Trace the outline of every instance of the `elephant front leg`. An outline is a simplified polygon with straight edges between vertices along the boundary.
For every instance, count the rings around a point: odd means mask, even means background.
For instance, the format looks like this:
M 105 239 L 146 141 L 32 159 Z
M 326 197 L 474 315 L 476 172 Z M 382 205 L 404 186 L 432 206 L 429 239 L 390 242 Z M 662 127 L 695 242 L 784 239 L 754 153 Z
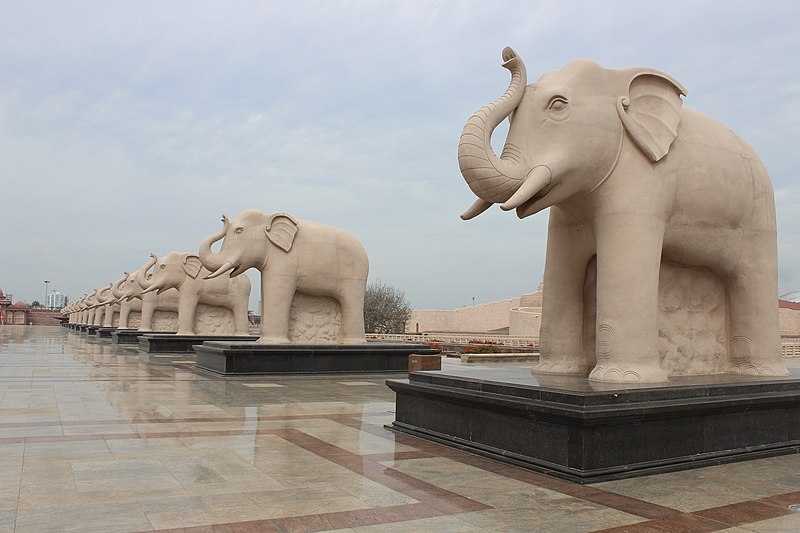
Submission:
M 588 264 L 593 254 L 592 232 L 583 225 L 569 225 L 569 215 L 553 206 L 549 223 L 544 282 L 542 321 L 539 337 L 540 361 L 533 370 L 538 373 L 587 375 L 595 362 L 588 357 L 583 347 L 583 289 Z
M 598 251 L 597 268 L 596 365 L 589 376 L 590 380 L 609 382 L 663 382 L 669 380 L 660 365 L 658 346 L 658 286 L 663 238 L 664 222 L 657 217 L 644 215 L 612 214 L 598 219 L 596 226 Z
M 127 302 L 123 302 L 120 307 L 120 310 L 118 326 L 119 329 L 127 329 L 128 325 L 131 308 L 130 304 Z
M 142 306 L 140 323 L 137 331 L 153 331 L 153 318 L 155 310 L 155 300 L 152 294 L 146 295 L 142 300 Z
M 178 326 L 177 335 L 195 335 L 194 324 L 196 308 L 198 303 L 198 299 L 197 295 L 189 294 L 181 294 L 180 296 L 178 310 Z
M 266 271 L 262 273 L 262 314 L 261 335 L 257 342 L 263 344 L 289 344 L 289 324 L 291 304 L 296 290 L 296 277 L 290 276 L 269 275 Z

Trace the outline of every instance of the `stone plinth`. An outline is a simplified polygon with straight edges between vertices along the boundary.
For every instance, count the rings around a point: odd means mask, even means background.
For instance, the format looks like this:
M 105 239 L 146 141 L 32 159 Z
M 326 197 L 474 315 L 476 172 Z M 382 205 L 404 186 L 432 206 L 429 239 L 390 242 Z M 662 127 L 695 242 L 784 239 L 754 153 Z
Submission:
M 407 372 L 409 354 L 435 355 L 440 351 L 423 344 L 395 343 L 371 343 L 352 345 L 273 345 L 250 343 L 237 343 L 214 341 L 208 341 L 195 347 L 197 367 L 221 374 L 307 374 L 393 373 Z
M 194 350 L 193 346 L 202 344 L 206 341 L 233 342 L 255 342 L 259 336 L 210 336 L 166 334 L 160 333 L 156 334 L 139 335 L 138 339 L 139 351 L 146 353 L 158 353 L 191 352 Z
M 154 334 L 171 334 L 167 332 L 143 331 L 128 329 L 118 329 L 112 333 L 112 343 L 121 344 L 138 344 L 138 337 L 143 335 Z
M 87 334 L 92 336 L 96 336 L 98 331 L 101 327 L 102 326 L 96 325 L 88 325 L 86 329 Z
M 97 332 L 97 336 L 100 338 L 108 338 L 108 339 L 112 338 L 112 333 L 118 329 L 115 327 L 101 327 Z
M 397 393 L 396 419 L 390 428 L 583 484 L 659 473 L 780 454 L 796 453 L 800 448 L 800 370 L 794 368 L 789 378 L 760 378 L 731 375 L 674 378 L 668 383 L 646 386 L 600 384 L 581 378 L 559 376 L 539 379 L 524 369 L 459 368 L 442 372 L 410 372 L 408 380 L 388 380 L 387 385 Z

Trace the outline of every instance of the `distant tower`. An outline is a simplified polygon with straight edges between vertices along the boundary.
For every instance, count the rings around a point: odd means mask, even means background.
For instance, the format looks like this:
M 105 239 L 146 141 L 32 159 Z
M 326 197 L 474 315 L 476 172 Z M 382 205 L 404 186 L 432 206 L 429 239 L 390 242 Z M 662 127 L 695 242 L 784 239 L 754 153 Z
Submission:
M 57 310 L 61 309 L 67 305 L 68 301 L 68 296 L 58 291 L 53 290 L 49 293 L 45 304 L 47 309 L 52 309 Z

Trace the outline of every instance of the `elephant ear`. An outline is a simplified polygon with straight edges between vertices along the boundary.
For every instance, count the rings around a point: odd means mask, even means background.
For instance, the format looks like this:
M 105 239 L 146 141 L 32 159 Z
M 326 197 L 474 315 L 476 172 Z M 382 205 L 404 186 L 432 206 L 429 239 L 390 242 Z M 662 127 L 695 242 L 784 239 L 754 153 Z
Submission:
M 198 255 L 188 255 L 185 259 L 183 263 L 183 268 L 187 275 L 194 279 L 198 276 L 199 273 L 202 266 L 200 259 Z
M 653 162 L 657 162 L 667 154 L 673 141 L 676 139 L 678 126 L 680 121 L 682 104 L 681 95 L 686 96 L 686 89 L 671 76 L 653 69 L 637 69 L 629 84 L 629 97 L 619 97 L 617 104 L 617 110 L 627 132 L 641 151 Z
M 265 228 L 265 232 L 268 239 L 274 244 L 286 252 L 290 251 L 298 229 L 298 220 L 286 213 L 274 213 L 268 219 Z

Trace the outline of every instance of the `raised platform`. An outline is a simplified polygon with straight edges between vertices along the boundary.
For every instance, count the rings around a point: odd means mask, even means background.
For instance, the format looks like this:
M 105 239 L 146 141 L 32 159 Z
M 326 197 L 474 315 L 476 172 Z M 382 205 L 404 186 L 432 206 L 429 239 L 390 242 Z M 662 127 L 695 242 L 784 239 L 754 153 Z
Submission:
M 138 344 L 138 337 L 143 335 L 156 334 L 174 335 L 174 333 L 164 332 L 141 331 L 130 329 L 118 329 L 112 333 L 112 343 L 121 344 Z
M 189 335 L 163 334 L 159 333 L 142 335 L 138 337 L 139 351 L 146 353 L 160 353 L 183 352 L 190 352 L 194 351 L 194 346 L 202 344 L 206 341 L 235 342 L 255 342 L 259 336 L 209 336 Z
M 547 473 L 582 484 L 679 470 L 800 451 L 800 369 L 793 369 L 789 378 L 761 378 L 733 375 L 675 378 L 668 383 L 647 386 L 598 384 L 582 378 L 559 376 L 534 376 L 528 369 L 458 368 L 437 372 L 412 372 L 407 380 L 388 380 L 387 385 L 396 392 L 396 419 L 390 428 L 520 466 Z
M 101 327 L 101 328 L 97 330 L 97 336 L 100 338 L 110 338 L 112 337 L 112 333 L 118 328 L 114 327 Z
M 277 345 L 208 341 L 195 347 L 197 367 L 214 372 L 227 375 L 246 374 L 318 374 L 385 373 L 408 372 L 408 356 L 412 354 L 431 355 L 438 354 L 440 350 L 431 348 L 425 343 L 395 343 L 373 342 L 357 345 Z
M 88 325 L 86 328 L 86 332 L 90 335 L 92 336 L 96 336 L 98 331 L 101 327 L 102 326 L 94 325 Z

